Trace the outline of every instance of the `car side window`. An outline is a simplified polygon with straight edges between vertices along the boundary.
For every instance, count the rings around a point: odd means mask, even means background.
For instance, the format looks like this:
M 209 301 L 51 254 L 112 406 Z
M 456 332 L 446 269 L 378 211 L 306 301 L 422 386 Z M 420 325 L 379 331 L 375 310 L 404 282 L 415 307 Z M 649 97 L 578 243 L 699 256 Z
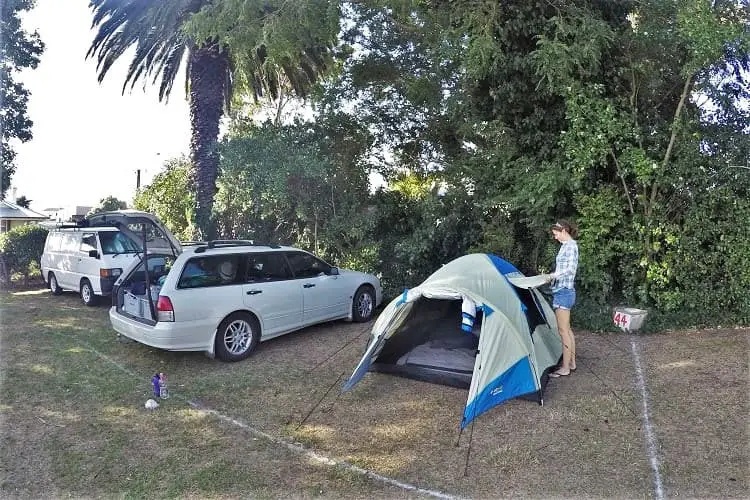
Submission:
M 97 244 L 96 235 L 92 233 L 87 233 L 82 236 L 80 248 L 80 251 L 87 254 L 92 250 L 97 250 Z
M 247 262 L 246 273 L 246 283 L 252 283 L 285 280 L 290 279 L 292 275 L 289 267 L 284 256 L 281 252 L 274 252 L 272 253 L 255 253 L 246 255 Z
M 183 269 L 178 284 L 178 288 L 194 288 L 229 285 L 234 284 L 241 283 L 239 269 L 242 255 L 236 254 L 229 255 L 218 255 L 195 257 L 188 260 Z
M 288 252 L 287 257 L 291 266 L 295 278 L 304 279 L 318 276 L 322 274 L 327 274 L 330 272 L 331 266 L 310 254 L 303 252 Z

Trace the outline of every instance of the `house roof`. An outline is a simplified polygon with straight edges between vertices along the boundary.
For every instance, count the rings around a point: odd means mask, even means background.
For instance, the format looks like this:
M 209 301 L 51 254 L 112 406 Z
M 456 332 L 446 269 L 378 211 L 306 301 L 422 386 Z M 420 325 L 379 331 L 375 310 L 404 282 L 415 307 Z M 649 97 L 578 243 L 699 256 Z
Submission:
M 48 219 L 48 216 L 17 205 L 8 201 L 2 200 L 0 203 L 0 219 L 15 220 L 35 220 L 39 221 Z

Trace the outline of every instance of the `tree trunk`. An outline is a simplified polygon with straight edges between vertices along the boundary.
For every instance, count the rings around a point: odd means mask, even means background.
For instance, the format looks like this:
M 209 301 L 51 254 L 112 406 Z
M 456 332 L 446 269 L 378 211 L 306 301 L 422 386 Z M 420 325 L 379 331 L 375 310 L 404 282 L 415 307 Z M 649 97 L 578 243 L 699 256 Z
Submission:
M 212 210 L 219 164 L 218 140 L 220 119 L 223 115 L 229 65 L 227 53 L 221 51 L 219 45 L 215 43 L 191 50 L 189 67 L 191 138 L 192 182 L 195 188 L 195 223 L 198 233 L 198 238 L 205 240 L 215 238 L 215 227 L 212 216 Z

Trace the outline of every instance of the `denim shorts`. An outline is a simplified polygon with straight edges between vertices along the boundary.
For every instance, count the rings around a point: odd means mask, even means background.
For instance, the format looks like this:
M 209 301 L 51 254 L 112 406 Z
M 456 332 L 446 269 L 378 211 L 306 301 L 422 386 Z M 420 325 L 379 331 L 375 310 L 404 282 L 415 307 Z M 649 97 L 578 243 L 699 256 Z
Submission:
M 554 291 L 553 296 L 553 301 L 552 305 L 553 309 L 562 309 L 571 310 L 576 300 L 576 294 L 575 290 L 567 288 L 561 288 Z

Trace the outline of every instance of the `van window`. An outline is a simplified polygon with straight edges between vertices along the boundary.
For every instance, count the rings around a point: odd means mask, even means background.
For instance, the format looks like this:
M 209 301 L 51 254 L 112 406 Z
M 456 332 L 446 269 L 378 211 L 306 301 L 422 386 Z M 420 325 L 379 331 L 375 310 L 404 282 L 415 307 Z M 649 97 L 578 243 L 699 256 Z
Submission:
M 230 255 L 223 255 L 196 257 L 192 258 L 186 263 L 178 283 L 178 288 L 192 288 L 217 286 L 242 283 L 241 274 L 239 271 L 242 255 L 236 254 Z
M 51 252 L 59 252 L 61 248 L 62 239 L 63 235 L 58 232 L 52 232 L 49 236 L 46 251 Z
M 79 245 L 79 241 L 77 237 L 79 233 L 62 233 L 62 239 L 61 250 L 65 252 L 77 252 Z
M 246 256 L 247 260 L 246 282 L 253 283 L 291 279 L 291 271 L 282 253 L 278 252 L 264 254 L 249 254 Z
M 97 250 L 96 235 L 91 233 L 82 235 L 80 250 L 83 252 L 88 254 L 92 250 Z
M 99 237 L 103 254 L 137 253 L 140 250 L 137 244 L 127 236 L 119 231 L 99 231 Z

